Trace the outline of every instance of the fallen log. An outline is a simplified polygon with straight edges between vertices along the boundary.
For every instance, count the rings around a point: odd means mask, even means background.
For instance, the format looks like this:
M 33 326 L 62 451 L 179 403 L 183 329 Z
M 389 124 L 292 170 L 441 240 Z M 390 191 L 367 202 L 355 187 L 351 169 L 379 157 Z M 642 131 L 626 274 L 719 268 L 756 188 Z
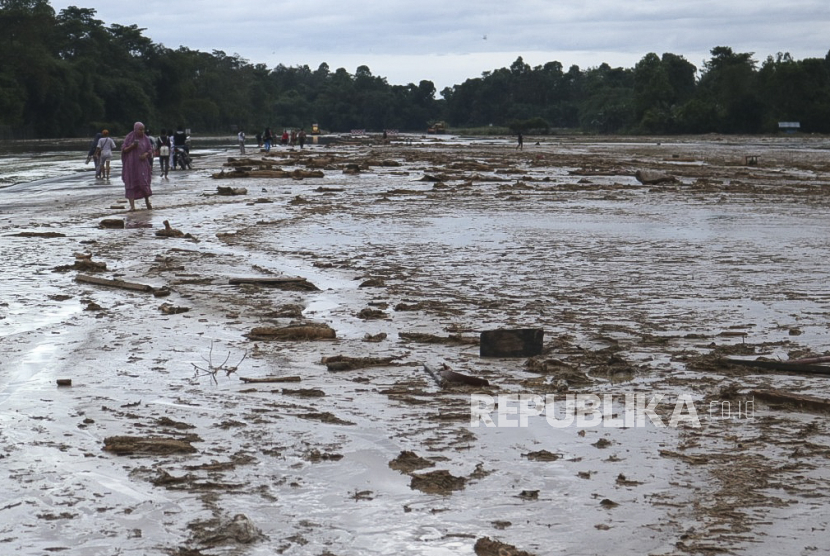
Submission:
M 754 397 L 766 402 L 795 405 L 799 408 L 825 412 L 830 411 L 830 399 L 820 398 L 813 396 L 791 393 L 779 390 L 752 390 L 751 393 Z
M 111 279 L 101 278 L 80 274 L 75 277 L 76 282 L 86 283 L 128 290 L 146 292 L 152 292 L 156 289 L 152 286 L 145 284 L 134 283 L 116 279 Z
M 297 382 L 301 382 L 301 377 L 297 376 L 289 376 L 287 377 L 265 377 L 257 378 L 239 377 L 240 380 L 246 383 L 276 383 Z
M 810 364 L 819 363 L 830 362 L 830 356 L 816 356 L 818 357 L 802 358 L 803 359 L 790 360 L 787 362 L 797 364 Z
M 728 364 L 733 364 L 761 369 L 791 373 L 800 374 L 809 374 L 830 375 L 830 366 L 803 364 L 789 362 L 754 360 L 749 360 L 725 358 L 721 360 Z

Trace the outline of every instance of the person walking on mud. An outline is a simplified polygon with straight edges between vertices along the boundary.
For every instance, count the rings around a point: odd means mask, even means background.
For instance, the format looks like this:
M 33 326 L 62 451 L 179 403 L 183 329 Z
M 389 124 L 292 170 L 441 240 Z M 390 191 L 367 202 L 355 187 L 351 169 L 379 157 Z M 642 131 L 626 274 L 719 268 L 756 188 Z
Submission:
M 96 153 L 99 158 L 99 171 L 100 177 L 109 180 L 110 176 L 110 163 L 112 156 L 112 152 L 116 145 L 114 140 L 109 135 L 109 131 L 105 129 L 102 132 L 102 136 L 97 146 Z
M 238 142 L 240 150 L 240 154 L 242 155 L 246 154 L 245 149 L 245 135 L 244 130 L 240 130 L 238 134 Z
M 523 135 L 521 131 L 518 132 L 516 150 L 523 150 Z
M 122 164 L 122 180 L 125 185 L 125 196 L 129 201 L 131 213 L 135 211 L 135 199 L 144 198 L 148 210 L 152 208 L 150 201 L 152 173 L 151 163 L 154 153 L 152 141 L 145 133 L 145 127 L 143 123 L 135 122 L 133 131 L 126 136 L 121 150 Z

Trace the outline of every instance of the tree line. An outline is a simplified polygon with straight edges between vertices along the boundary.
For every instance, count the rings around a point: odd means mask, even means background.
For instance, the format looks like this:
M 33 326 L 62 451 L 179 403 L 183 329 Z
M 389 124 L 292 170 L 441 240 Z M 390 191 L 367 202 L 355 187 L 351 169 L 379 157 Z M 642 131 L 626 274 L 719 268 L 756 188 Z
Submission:
M 87 136 L 103 128 L 122 135 L 139 119 L 153 129 L 183 125 L 199 133 L 227 133 L 241 129 L 251 134 L 266 128 L 309 128 L 312 122 L 334 132 L 353 129 L 423 131 L 434 121 L 446 121 L 452 128 L 494 126 L 539 133 L 559 129 L 611 134 L 765 133 L 777 131 L 779 121 L 799 121 L 803 132 L 830 133 L 830 57 L 796 60 L 786 53 L 769 56 L 760 65 L 750 53 L 739 53 L 726 46 L 715 47 L 700 71 L 680 55 L 647 53 L 633 68 L 611 67 L 606 63 L 583 70 L 573 64 L 567 71 L 557 60 L 532 68 L 520 57 L 508 68 L 495 69 L 438 92 L 430 80 L 394 86 L 362 65 L 352 74 L 342 67 L 333 71 L 324 63 L 312 71 L 307 65 L 269 68 L 217 50 L 207 53 L 180 47 L 174 50 L 152 42 L 137 26 L 108 25 L 95 18 L 95 9 L 70 7 L 56 13 L 47 0 L 0 0 L 0 48 L 4 61 L 0 69 L 0 137 L 45 138 Z

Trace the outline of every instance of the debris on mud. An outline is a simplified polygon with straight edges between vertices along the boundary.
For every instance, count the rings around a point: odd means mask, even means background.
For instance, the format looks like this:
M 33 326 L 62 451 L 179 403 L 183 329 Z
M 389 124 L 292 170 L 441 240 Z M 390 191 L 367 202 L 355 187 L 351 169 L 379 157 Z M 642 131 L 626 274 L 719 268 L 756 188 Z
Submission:
M 156 237 L 171 238 L 184 238 L 193 239 L 193 236 L 189 233 L 187 234 L 177 229 L 172 228 L 168 220 L 163 221 L 164 228 L 155 232 Z
M 125 220 L 118 218 L 107 218 L 109 219 L 104 219 L 99 222 L 99 227 L 106 229 L 125 229 Z
M 155 291 L 155 287 L 145 284 L 135 283 L 117 279 L 109 279 L 94 277 L 80 274 L 75 277 L 75 282 L 84 283 L 135 291 L 151 293 Z
M 679 180 L 674 176 L 661 172 L 653 170 L 637 170 L 635 173 L 635 178 L 641 183 L 645 185 L 652 185 L 668 183 L 677 183 Z
M 462 345 L 478 345 L 480 339 L 472 337 L 467 337 L 457 334 L 451 334 L 447 336 L 440 336 L 427 333 L 399 332 L 399 338 L 404 341 L 429 344 Z
M 328 324 L 322 323 L 310 323 L 308 324 L 294 324 L 283 327 L 255 327 L 245 336 L 251 340 L 272 341 L 289 341 L 293 340 L 306 341 L 336 339 L 336 332 Z
M 429 494 L 451 495 L 453 491 L 462 490 L 466 487 L 467 478 L 453 476 L 448 470 L 438 470 L 423 474 L 413 474 L 410 483 L 410 488 Z
M 107 270 L 107 266 L 106 262 L 92 261 L 92 254 L 74 253 L 75 260 L 72 265 L 65 265 L 54 268 L 54 271 L 59 272 L 66 272 L 72 270 L 76 270 L 84 272 L 91 272 L 95 273 L 99 272 L 103 272 Z
M 559 460 L 562 457 L 558 454 L 553 453 L 546 450 L 541 450 L 533 452 L 527 453 L 522 455 L 531 461 L 550 462 Z
M 397 457 L 389 462 L 388 466 L 392 469 L 408 474 L 421 469 L 432 467 L 436 464 L 422 457 L 411 451 L 402 451 Z
M 198 451 L 190 442 L 201 441 L 199 437 L 190 434 L 186 438 L 178 439 L 163 437 L 117 436 L 105 438 L 103 450 L 118 455 L 157 455 L 192 454 Z
M 493 540 L 488 537 L 482 537 L 477 540 L 474 546 L 474 551 L 477 556 L 535 556 L 532 554 L 518 549 L 514 546 L 495 540 Z
M 171 304 L 167 303 L 163 303 L 158 309 L 164 314 L 169 315 L 185 313 L 190 311 L 190 307 L 179 306 L 175 306 Z
M 408 355 L 406 354 L 400 356 L 378 357 L 353 357 L 342 355 L 331 356 L 322 358 L 320 363 L 326 366 L 328 371 L 335 372 L 347 371 L 372 367 L 400 365 L 397 361 Z
M 236 188 L 221 186 L 217 187 L 217 194 L 221 196 L 232 196 L 247 195 L 248 192 L 246 188 Z
M 272 287 L 285 291 L 319 291 L 319 288 L 305 278 L 299 277 L 275 276 L 277 277 L 238 277 L 229 279 L 230 285 L 248 285 Z
M 266 538 L 262 533 L 245 514 L 237 514 L 231 519 L 216 519 L 205 522 L 201 521 L 190 524 L 190 529 L 194 531 L 192 541 L 204 547 L 213 547 L 231 544 L 250 544 Z

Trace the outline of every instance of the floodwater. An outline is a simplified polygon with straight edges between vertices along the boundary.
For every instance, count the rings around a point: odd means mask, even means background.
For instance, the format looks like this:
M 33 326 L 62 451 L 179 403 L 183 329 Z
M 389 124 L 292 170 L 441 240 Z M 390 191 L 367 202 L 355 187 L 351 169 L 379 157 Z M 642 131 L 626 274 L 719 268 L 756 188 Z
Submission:
M 171 171 L 169 180 L 154 179 L 153 211 L 126 212 L 121 180 L 98 181 L 74 145 L 12 145 L 0 150 L 0 243 L 6 267 L 0 289 L 0 463 L 6 471 L 0 505 L 0 550 L 23 554 L 324 555 L 473 554 L 484 537 L 502 542 L 502 554 L 806 554 L 827 553 L 828 431 L 822 418 L 808 411 L 764 405 L 751 392 L 771 388 L 828 397 L 826 378 L 762 373 L 717 365 L 717 356 L 796 358 L 827 353 L 830 153 L 825 139 L 709 138 L 616 142 L 576 138 L 545 138 L 518 153 L 509 139 L 478 140 L 448 136 L 382 144 L 365 139 L 275 151 L 270 159 L 284 170 L 323 168 L 323 177 L 212 179 L 230 157 L 239 158 L 232 139 L 194 142 L 194 171 Z M 496 428 L 470 417 L 476 396 L 565 394 L 666 396 L 657 411 L 666 423 L 678 399 L 692 399 L 702 426 L 553 426 L 544 411 L 516 428 L 517 416 L 492 410 Z M 541 327 L 545 332 L 544 370 L 523 359 L 481 359 L 477 344 L 449 342 L 451 333 L 475 341 L 482 330 Z M 245 336 L 253 327 L 286 325 L 293 321 L 325 322 L 338 333 L 336 341 L 252 341 Z M 121 436 L 189 441 L 195 453 L 118 455 L 102 450 L 106 439 Z M 75 253 L 107 264 L 101 277 L 170 288 L 170 297 L 76 282 Z M 319 290 L 293 291 L 229 284 L 229 277 L 303 276 Z M 438 387 L 423 369 L 424 364 L 487 378 L 490 388 Z M 461 488 L 428 493 L 413 487 L 413 476 L 435 470 L 465 479 Z M 328 372 L 323 357 L 387 358 L 387 363 L 344 372 Z M 434 466 L 405 474 L 389 467 L 402 451 L 415 452 Z M 644 186 L 633 175 L 638 168 L 671 172 L 677 182 Z M 754 402 L 751 416 L 708 412 L 726 402 Z M 244 535 L 227 524 L 241 513 L 258 535 Z M 300 383 L 247 383 L 239 378 L 299 377 Z M 191 237 L 159 239 L 164 221 Z M 218 196 L 216 186 L 245 187 L 246 195 Z M 101 228 L 100 221 L 123 218 L 124 229 Z M 759 155 L 759 166 L 746 167 L 745 154 Z M 343 172 L 349 162 L 362 165 L 358 175 Z M 431 336 L 432 342 L 412 340 L 413 332 Z M 167 314 L 164 303 L 187 310 Z

